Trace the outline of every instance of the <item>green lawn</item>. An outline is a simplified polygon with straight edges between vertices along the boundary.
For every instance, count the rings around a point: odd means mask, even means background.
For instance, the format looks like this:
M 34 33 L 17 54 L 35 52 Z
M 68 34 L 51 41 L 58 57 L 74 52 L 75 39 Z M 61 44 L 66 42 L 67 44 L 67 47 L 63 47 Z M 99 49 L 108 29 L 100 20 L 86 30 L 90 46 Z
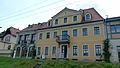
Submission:
M 14 68 L 33 68 L 33 66 L 37 63 L 43 64 L 39 67 L 42 68 L 120 68 L 120 64 L 115 64 L 107 63 L 103 63 L 91 62 L 87 62 L 73 61 L 60 60 L 56 60 L 42 61 L 37 60 L 33 59 L 27 59 L 19 58 L 15 58 Z M 0 68 L 12 68 L 13 58 L 5 57 L 0 57 Z

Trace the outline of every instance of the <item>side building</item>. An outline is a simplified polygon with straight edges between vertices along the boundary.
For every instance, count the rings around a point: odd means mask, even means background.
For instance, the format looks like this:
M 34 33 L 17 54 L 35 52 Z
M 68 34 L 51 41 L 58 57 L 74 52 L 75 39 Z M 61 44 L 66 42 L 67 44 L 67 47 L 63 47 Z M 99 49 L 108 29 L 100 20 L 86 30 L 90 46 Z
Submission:
M 7 30 L 0 33 L 0 56 L 11 56 L 11 54 L 16 42 L 16 33 L 20 31 L 20 30 L 13 27 L 8 28 Z
M 94 8 L 84 9 L 85 10 L 79 9 L 81 10 L 75 10 L 67 8 L 62 9 L 60 12 L 53 16 L 51 20 L 49 21 L 48 22 L 48 26 L 50 26 L 50 27 L 39 29 L 38 30 L 37 38 L 36 43 L 36 52 L 37 58 L 41 58 L 42 55 L 45 55 L 45 58 L 48 59 L 70 59 L 74 60 L 89 61 L 94 61 L 98 60 L 103 59 L 102 55 L 103 51 L 103 40 L 105 39 L 104 32 L 103 18 L 102 17 Z
M 104 22 L 106 30 L 104 31 L 106 31 L 106 35 L 105 35 L 108 40 L 109 38 L 109 43 L 110 49 L 109 50 L 111 54 L 110 61 L 114 63 L 119 63 L 120 61 L 120 17 L 112 17 L 114 18 L 109 18 L 105 19 L 105 24 Z
M 37 34 L 36 30 L 39 29 L 47 27 L 47 22 L 43 22 L 45 23 L 40 23 L 36 24 L 28 25 L 28 27 L 26 27 L 26 28 L 22 30 L 18 33 L 17 34 L 16 49 L 15 47 L 16 51 L 16 57 L 30 58 L 34 57 L 35 53 L 34 55 L 35 51 L 35 47 L 36 43 Z

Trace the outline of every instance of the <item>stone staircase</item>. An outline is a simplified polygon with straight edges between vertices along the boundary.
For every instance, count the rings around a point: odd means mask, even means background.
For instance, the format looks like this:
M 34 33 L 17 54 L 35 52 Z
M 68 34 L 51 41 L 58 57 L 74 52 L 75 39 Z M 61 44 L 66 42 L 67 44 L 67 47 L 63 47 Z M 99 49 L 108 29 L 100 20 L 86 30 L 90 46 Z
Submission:
M 0 49 L 0 56 L 6 56 L 10 57 L 11 55 L 11 50 Z

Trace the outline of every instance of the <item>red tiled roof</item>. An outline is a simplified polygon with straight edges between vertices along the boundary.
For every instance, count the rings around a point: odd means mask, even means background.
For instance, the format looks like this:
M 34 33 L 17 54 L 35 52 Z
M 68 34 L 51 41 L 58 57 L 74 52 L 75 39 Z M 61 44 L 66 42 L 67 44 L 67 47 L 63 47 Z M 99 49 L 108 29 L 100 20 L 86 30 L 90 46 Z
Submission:
M 88 8 L 90 9 L 85 9 L 83 10 L 84 14 L 84 16 L 85 16 L 88 12 L 89 13 L 91 14 L 91 20 L 85 21 L 85 17 L 84 18 L 83 16 L 83 18 L 82 22 L 87 22 L 92 21 L 103 20 L 104 18 L 93 8 Z
M 20 30 L 13 27 L 10 27 L 10 31 L 13 36 L 16 36 L 16 33 L 19 32 L 20 32 Z
M 47 25 L 48 22 L 44 22 L 42 23 L 41 24 L 41 25 L 36 24 L 32 24 L 32 27 L 27 27 L 22 30 L 21 31 L 21 32 L 34 30 L 45 28 L 49 27 Z

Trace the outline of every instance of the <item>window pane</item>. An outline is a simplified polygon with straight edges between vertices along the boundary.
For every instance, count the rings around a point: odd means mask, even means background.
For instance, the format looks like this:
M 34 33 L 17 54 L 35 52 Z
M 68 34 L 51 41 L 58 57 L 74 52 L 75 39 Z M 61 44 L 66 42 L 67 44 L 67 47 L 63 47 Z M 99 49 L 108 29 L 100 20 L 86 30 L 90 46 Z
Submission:
M 77 52 L 78 54 L 77 50 L 78 52 L 77 47 L 77 46 L 73 46 L 73 56 L 77 56 Z
M 90 14 L 86 14 L 86 20 L 90 20 L 91 19 L 91 15 Z
M 88 45 L 83 45 L 83 56 L 88 56 L 88 52 L 89 54 L 88 49 Z
M 54 38 L 58 37 L 57 36 L 57 32 L 54 32 L 53 37 Z
M 48 26 L 51 26 L 51 21 L 49 21 L 48 24 Z
M 116 27 L 116 31 L 119 32 L 120 32 L 120 25 L 117 25 Z
M 45 55 L 48 55 L 48 47 L 45 47 Z
M 73 36 L 77 36 L 77 29 L 73 29 Z
M 56 46 L 53 46 L 52 52 L 52 56 L 56 56 Z
M 94 34 L 97 35 L 95 34 L 99 35 L 100 33 L 100 28 L 98 27 L 94 27 Z
M 39 35 L 39 39 L 42 39 L 43 33 L 40 33 Z
M 88 36 L 88 29 L 87 28 L 83 28 L 82 30 L 83 36 Z
M 50 37 L 50 32 L 47 32 L 46 35 L 46 39 L 49 39 Z
M 67 18 L 64 18 L 64 23 L 67 23 Z
M 111 25 L 111 32 L 113 33 L 117 32 L 115 30 L 115 25 Z
M 77 16 L 74 16 L 73 19 L 73 21 L 77 21 Z
M 96 45 L 95 48 L 96 56 L 101 56 L 102 55 L 101 52 L 101 45 Z
M 41 51 L 41 47 L 38 47 L 38 51 L 37 55 L 40 55 Z
M 58 24 L 58 19 L 56 19 L 55 22 L 55 24 Z

